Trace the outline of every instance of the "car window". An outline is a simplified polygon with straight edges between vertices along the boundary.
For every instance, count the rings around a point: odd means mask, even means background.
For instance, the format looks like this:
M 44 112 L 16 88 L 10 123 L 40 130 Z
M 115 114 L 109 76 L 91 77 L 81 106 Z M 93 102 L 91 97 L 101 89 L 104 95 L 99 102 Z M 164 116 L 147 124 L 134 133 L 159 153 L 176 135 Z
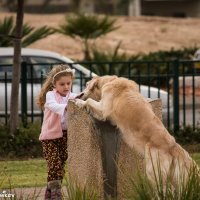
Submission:
M 63 61 L 53 58 L 45 57 L 41 57 L 31 56 L 30 58 L 29 56 L 29 61 L 32 65 L 33 63 L 34 78 L 39 78 L 41 77 L 41 73 L 43 73 L 45 75 L 52 69 L 55 64 L 63 64 Z M 81 72 L 77 70 L 76 69 L 75 75 L 79 80 L 80 78 L 85 76 L 86 75 Z
M 9 65 L 13 64 L 13 56 L 0 56 L 0 65 L 5 64 L 5 65 Z M 21 59 L 21 62 L 25 61 L 25 59 L 23 56 Z
M 41 81 L 41 76 L 43 73 L 43 78 L 45 78 L 48 73 L 52 68 L 55 64 L 61 64 L 64 62 L 55 58 L 48 57 L 34 56 L 24 56 L 22 60 L 23 62 L 26 58 L 27 66 L 27 80 L 28 82 L 32 81 L 33 83 L 37 83 Z M 5 71 L 7 76 L 7 77 L 10 81 L 12 77 L 12 69 L 13 57 L 7 57 L 9 56 L 5 57 L 0 57 L 0 77 L 3 81 L 5 78 Z M 86 83 L 89 79 L 88 75 L 87 75 L 81 71 L 77 70 L 75 66 L 71 66 L 76 70 L 75 73 L 75 78 L 73 82 L 73 89 L 71 89 L 75 92 L 83 90 Z
M 4 78 L 5 80 L 7 76 L 7 79 L 11 79 L 12 77 L 12 67 L 10 66 L 0 66 L 0 79 L 4 80 Z
M 31 63 L 33 64 L 42 63 L 50 63 L 48 64 L 55 63 L 61 63 L 61 61 L 57 59 L 54 58 L 44 57 L 30 56 L 29 58 Z
M 12 64 L 13 62 L 13 57 L 0 57 L 0 64 Z
M 0 77 L 1 79 L 5 79 L 6 74 L 7 75 L 7 79 L 11 79 L 12 77 L 12 69 L 13 57 L 0 57 Z
M 43 73 L 45 75 L 48 73 L 53 66 L 54 65 L 59 63 L 63 63 L 61 61 L 54 58 L 44 57 L 33 56 L 29 56 L 29 61 L 32 65 L 33 63 L 33 77 L 35 78 L 39 78 L 41 77 L 41 73 Z

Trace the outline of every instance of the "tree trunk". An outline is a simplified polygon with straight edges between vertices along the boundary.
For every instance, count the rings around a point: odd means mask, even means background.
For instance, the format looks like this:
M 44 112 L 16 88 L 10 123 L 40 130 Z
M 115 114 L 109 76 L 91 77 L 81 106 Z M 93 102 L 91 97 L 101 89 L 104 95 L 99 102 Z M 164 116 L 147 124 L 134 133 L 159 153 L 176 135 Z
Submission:
M 14 57 L 13 62 L 12 81 L 11 98 L 10 113 L 10 132 L 13 136 L 15 132 L 18 124 L 18 113 L 19 91 L 20 77 L 21 57 L 21 43 L 22 31 L 24 12 L 24 0 L 18 0 L 17 3 L 18 3 L 17 8 L 16 26 L 16 30 L 14 42 Z
M 85 39 L 84 42 L 84 61 L 91 61 L 90 51 L 88 41 L 88 39 Z

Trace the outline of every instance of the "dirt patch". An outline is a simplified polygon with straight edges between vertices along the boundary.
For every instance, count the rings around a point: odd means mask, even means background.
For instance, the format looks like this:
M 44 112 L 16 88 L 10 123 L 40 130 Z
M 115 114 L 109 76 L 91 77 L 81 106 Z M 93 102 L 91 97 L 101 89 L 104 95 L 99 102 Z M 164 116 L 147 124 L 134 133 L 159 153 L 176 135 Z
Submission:
M 136 54 L 140 52 L 145 53 L 154 52 L 160 50 L 170 50 L 171 48 L 178 49 L 185 47 L 192 47 L 196 46 L 200 47 L 200 18 L 191 18 L 181 19 L 175 18 L 153 17 L 145 17 L 114 17 L 117 19 L 117 23 L 120 27 L 119 29 L 97 40 L 96 43 L 99 48 L 104 51 L 114 49 L 120 40 L 122 43 L 120 51 L 131 55 Z M 82 51 L 82 46 L 81 42 L 59 34 L 54 34 L 31 45 L 30 47 L 54 51 L 60 53 L 69 57 L 73 59 L 82 59 L 83 56 Z M 64 22 L 65 15 L 61 14 L 41 15 L 25 14 L 24 21 L 27 22 L 36 27 L 44 25 L 55 27 Z M 10 15 L 9 13 L 0 13 L 0 21 L 4 17 Z

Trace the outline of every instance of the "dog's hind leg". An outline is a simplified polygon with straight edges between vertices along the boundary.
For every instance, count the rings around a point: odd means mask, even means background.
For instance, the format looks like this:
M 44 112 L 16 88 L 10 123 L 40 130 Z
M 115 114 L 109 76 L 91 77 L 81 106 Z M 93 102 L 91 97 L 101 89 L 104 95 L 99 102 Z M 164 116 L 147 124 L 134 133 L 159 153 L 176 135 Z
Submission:
M 83 107 L 81 108 L 85 107 L 88 113 L 89 113 L 95 118 L 101 121 L 105 121 L 106 119 L 103 115 L 102 104 L 101 100 L 100 102 L 98 102 L 90 98 L 89 97 L 86 101 L 80 100 L 82 99 L 77 99 L 76 101 L 76 105 L 79 107 Z

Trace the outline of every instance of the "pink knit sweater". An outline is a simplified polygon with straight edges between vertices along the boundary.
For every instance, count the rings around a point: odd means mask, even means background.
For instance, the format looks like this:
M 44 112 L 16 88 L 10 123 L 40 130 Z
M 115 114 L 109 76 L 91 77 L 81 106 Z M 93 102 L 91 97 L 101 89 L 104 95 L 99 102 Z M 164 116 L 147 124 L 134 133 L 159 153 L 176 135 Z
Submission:
M 63 136 L 61 121 L 61 120 L 66 113 L 65 107 L 67 106 L 68 101 L 70 98 L 74 98 L 76 94 L 70 92 L 66 99 L 66 103 L 62 103 L 62 98 L 58 92 L 55 91 L 57 90 L 55 90 L 47 92 L 46 97 L 46 102 L 44 106 L 44 115 L 42 127 L 40 137 L 39 135 L 39 140 L 48 140 L 60 138 Z

